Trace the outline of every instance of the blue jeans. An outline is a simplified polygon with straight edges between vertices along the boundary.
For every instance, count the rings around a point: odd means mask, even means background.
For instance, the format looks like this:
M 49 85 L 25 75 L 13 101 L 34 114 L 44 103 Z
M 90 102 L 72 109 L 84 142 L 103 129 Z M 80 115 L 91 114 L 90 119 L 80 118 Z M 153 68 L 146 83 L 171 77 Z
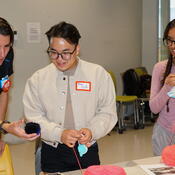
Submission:
M 153 151 L 154 155 L 159 156 L 161 155 L 164 148 L 169 145 L 175 144 L 175 140 L 172 138 L 174 137 L 174 133 L 169 131 L 161 126 L 161 125 L 157 123 L 154 125 L 152 139 L 152 143 Z
M 36 151 L 35 156 L 35 174 L 38 175 L 39 175 L 42 170 L 41 169 L 41 146 L 39 146 Z

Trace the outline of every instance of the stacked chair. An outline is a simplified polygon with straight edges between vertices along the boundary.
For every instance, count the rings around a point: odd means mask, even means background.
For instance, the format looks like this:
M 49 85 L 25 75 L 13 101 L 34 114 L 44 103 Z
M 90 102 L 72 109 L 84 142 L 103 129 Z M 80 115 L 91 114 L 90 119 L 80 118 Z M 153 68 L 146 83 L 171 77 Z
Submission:
M 123 82 L 123 93 L 127 95 L 133 95 L 137 96 L 137 104 L 139 119 L 139 128 L 141 128 L 143 129 L 145 125 L 145 112 L 146 106 L 148 110 L 149 110 L 151 118 L 153 118 L 153 115 L 149 109 L 149 99 L 150 93 L 151 79 L 151 75 L 149 75 L 145 67 L 136 67 L 138 68 L 130 69 L 126 70 L 123 74 L 122 78 Z
M 134 107 L 134 128 L 136 129 L 138 126 L 138 119 L 137 102 L 137 98 L 138 100 L 137 96 L 133 95 L 123 95 L 121 96 L 116 96 L 117 109 L 118 117 L 118 133 L 121 134 L 122 134 L 125 129 L 124 116 L 125 118 L 125 110 L 124 110 L 126 106 L 127 105 L 132 103 Z M 115 89 L 117 89 L 117 85 L 116 78 L 113 72 L 109 71 L 109 75 L 110 74 L 112 79 L 114 83 Z
M 8 145 L 6 143 L 5 148 L 5 149 L 2 155 L 1 157 L 0 155 L 0 175 L 14 175 L 14 172 L 12 162 L 11 156 Z

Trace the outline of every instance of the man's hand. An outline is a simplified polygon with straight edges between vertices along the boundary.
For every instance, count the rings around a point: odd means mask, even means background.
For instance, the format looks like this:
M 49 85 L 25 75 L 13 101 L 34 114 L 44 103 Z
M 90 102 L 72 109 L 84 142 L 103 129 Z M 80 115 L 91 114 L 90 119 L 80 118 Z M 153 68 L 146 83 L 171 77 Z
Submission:
M 18 120 L 20 121 L 9 123 L 7 123 L 3 124 L 3 129 L 7 131 L 7 132 L 12 134 L 23 139 L 31 141 L 34 140 L 40 136 L 40 135 L 35 134 L 37 133 L 30 134 L 26 134 L 23 128 L 20 127 L 24 124 L 24 120 Z
M 79 131 L 75 130 L 64 130 L 61 137 L 61 141 L 66 145 L 71 148 L 73 148 L 74 147 L 76 142 L 81 138 L 81 133 Z
M 5 143 L 1 140 L 0 141 L 0 156 L 1 156 L 3 152 L 5 147 Z
M 78 140 L 80 144 L 85 144 L 88 148 L 90 146 L 90 142 L 92 138 L 92 133 L 90 129 L 86 128 L 83 128 L 78 131 L 81 133 L 81 138 Z

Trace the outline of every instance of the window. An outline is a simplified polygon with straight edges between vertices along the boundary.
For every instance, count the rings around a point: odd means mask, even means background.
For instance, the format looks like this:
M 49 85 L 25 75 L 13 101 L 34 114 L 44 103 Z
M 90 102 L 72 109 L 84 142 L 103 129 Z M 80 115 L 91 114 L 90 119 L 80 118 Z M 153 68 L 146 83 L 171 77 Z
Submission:
M 175 19 L 175 0 L 170 0 L 170 20 L 171 20 Z
M 163 41 L 163 34 L 166 26 L 170 20 L 170 7 L 171 1 L 173 1 L 175 4 L 175 0 L 164 0 L 159 0 L 159 13 L 158 17 L 159 15 L 158 21 L 159 19 L 158 24 L 159 22 L 158 31 L 158 61 L 164 60 L 167 59 L 167 48 L 164 46 Z
M 167 49 L 163 44 L 163 35 L 165 28 L 169 21 L 175 19 L 175 0 L 159 0 L 159 16 L 158 21 L 159 24 L 158 31 L 159 29 L 158 34 L 158 61 L 164 60 L 167 59 Z

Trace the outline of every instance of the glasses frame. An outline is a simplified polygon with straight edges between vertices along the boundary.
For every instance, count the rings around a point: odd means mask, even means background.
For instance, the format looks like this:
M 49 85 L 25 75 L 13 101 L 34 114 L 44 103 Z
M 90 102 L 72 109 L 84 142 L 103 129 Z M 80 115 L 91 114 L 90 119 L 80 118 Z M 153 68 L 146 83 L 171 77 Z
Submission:
M 164 40 L 163 38 L 164 45 L 169 47 L 173 45 L 174 44 L 175 46 L 175 40 L 173 40 L 169 38 L 165 38 Z M 169 42 L 169 43 L 168 44 L 168 42 Z
M 55 50 L 50 48 L 50 46 L 47 50 L 47 53 L 51 59 L 56 60 L 59 58 L 60 55 L 62 59 L 68 61 L 66 60 L 70 60 L 72 55 L 75 51 L 77 47 L 77 45 L 75 45 L 75 47 L 73 51 L 71 52 L 60 53 Z M 53 59 L 49 53 L 52 51 L 56 54 L 58 55 L 54 58 Z M 69 58 L 64 58 L 63 54 L 69 54 L 70 55 Z

